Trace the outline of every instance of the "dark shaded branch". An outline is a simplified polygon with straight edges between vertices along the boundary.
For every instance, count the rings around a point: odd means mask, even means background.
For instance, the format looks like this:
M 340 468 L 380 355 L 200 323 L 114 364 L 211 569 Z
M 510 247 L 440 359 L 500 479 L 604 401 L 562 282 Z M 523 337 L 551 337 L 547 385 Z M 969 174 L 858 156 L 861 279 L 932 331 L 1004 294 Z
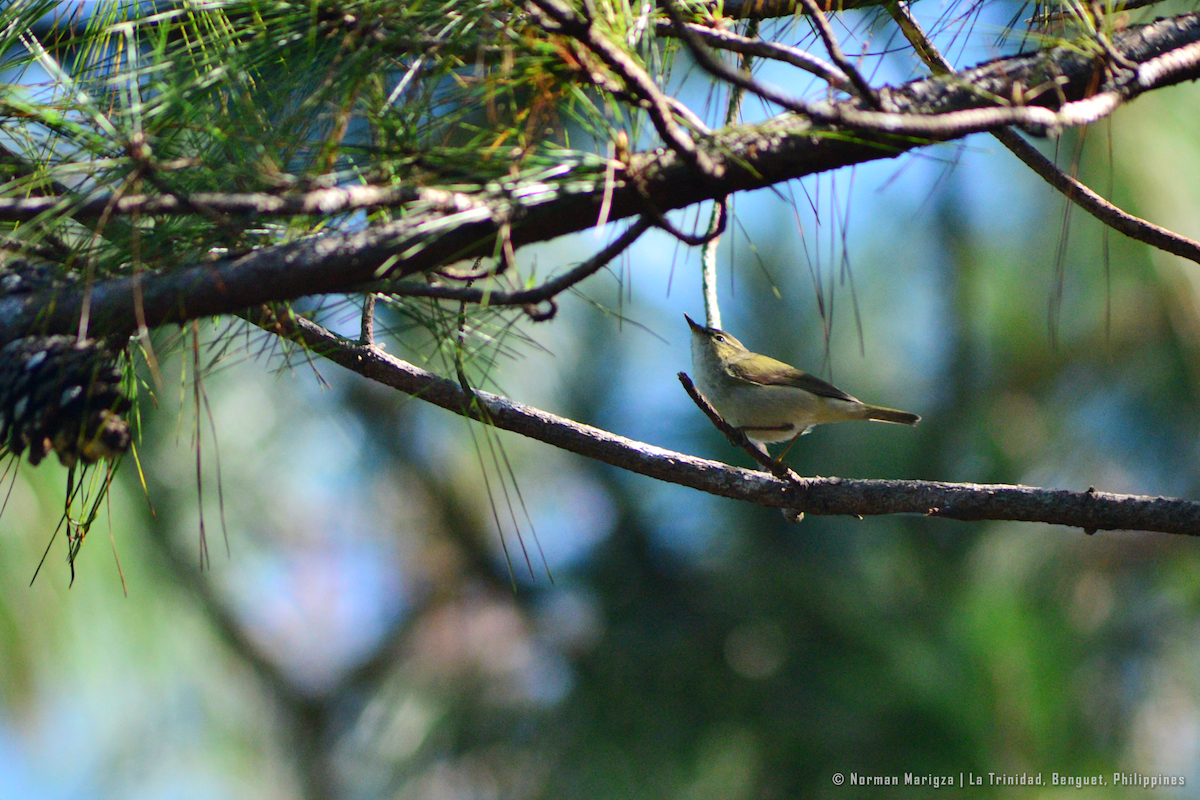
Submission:
M 644 217 L 632 225 L 614 241 L 592 257 L 560 275 L 530 289 L 509 292 L 499 291 L 488 291 L 472 287 L 456 287 L 432 284 L 378 282 L 362 287 L 371 291 L 404 297 L 425 297 L 460 301 L 470 303 L 485 303 L 489 306 L 520 306 L 535 305 L 545 302 L 597 272 L 632 245 L 653 224 Z
M 878 126 L 866 131 L 785 114 L 757 125 L 733 126 L 697 143 L 720 168 L 721 180 L 700 173 L 673 149 L 634 154 L 609 189 L 609 221 L 645 213 L 648 202 L 660 212 L 866 161 L 894 157 L 915 147 L 1017 122 L 1051 125 L 1090 122 L 1142 92 L 1200 76 L 1200 15 L 1184 15 L 1125 30 L 1113 37 L 1114 47 L 1141 65 L 1135 74 L 1097 84 L 1095 58 L 1069 46 L 992 61 L 956 75 L 928 78 L 880 92 L 889 113 L 862 111 L 857 101 L 822 104 L 828 114 L 851 121 L 861 118 L 900 131 L 921 128 L 927 132 L 919 137 L 882 132 Z M 605 162 L 566 161 L 554 178 L 506 181 L 497 189 L 468 193 L 425 188 L 404 218 L 359 232 L 332 234 L 260 250 L 235 259 L 99 281 L 92 287 L 90 332 L 94 335 L 132 332 L 137 325 L 135 281 L 141 280 L 145 324 L 152 327 L 174 321 L 237 311 L 271 301 L 347 291 L 377 279 L 409 276 L 473 256 L 492 254 L 499 230 L 506 229 L 513 248 L 593 227 L 606 196 Z M 84 294 L 80 288 L 64 288 L 53 294 L 1 297 L 0 302 L 0 345 L 30 332 L 75 333 Z M 1016 96 L 1035 106 L 996 106 L 997 99 Z
M 258 317 L 263 328 L 294 340 L 351 371 L 477 421 L 485 414 L 490 424 L 620 468 L 712 494 L 762 505 L 822 515 L 849 515 L 916 514 L 971 521 L 992 519 L 1038 522 L 1076 527 L 1089 531 L 1124 529 L 1200 535 L 1200 502 L 1097 492 L 1078 492 L 1017 486 L 893 480 L 861 480 L 834 478 L 802 478 L 797 482 L 784 481 L 766 473 L 747 470 L 645 444 L 482 391 L 474 390 L 474 405 L 457 383 L 437 376 L 380 351 L 340 337 L 305 319 Z
M 653 219 L 653 224 L 682 243 L 689 246 L 705 246 L 717 240 L 724 231 L 727 223 L 726 215 L 719 216 L 715 227 L 702 233 L 689 234 L 681 230 L 667 219 L 661 212 L 651 206 L 647 211 L 647 215 Z

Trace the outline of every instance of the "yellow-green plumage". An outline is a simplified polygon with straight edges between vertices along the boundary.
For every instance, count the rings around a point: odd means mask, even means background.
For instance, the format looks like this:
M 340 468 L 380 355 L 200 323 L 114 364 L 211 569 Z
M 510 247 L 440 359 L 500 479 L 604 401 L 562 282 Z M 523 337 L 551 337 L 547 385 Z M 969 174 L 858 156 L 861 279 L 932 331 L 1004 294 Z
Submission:
M 808 431 L 813 425 L 856 420 L 872 420 L 914 425 L 921 420 L 917 415 L 893 409 L 868 405 L 826 382 L 777 360 L 751 352 L 734 337 L 725 331 L 700 325 L 685 315 L 692 332 L 692 358 L 697 386 L 720 415 L 731 425 L 740 429 L 754 442 L 769 443 L 789 440 Z

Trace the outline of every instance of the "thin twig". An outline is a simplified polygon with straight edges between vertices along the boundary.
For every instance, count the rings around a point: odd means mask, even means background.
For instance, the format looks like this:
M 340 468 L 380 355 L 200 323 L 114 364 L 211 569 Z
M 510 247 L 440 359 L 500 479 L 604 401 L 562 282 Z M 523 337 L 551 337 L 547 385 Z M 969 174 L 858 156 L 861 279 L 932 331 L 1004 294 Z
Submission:
M 663 230 L 684 244 L 690 246 L 703 246 L 718 238 L 725 231 L 726 221 L 723 214 L 717 220 L 717 227 L 708 229 L 704 234 L 691 234 L 685 233 L 667 219 L 663 213 L 654 207 L 647 193 L 643 191 L 640 195 L 645 206 L 645 210 L 652 221 L 653 225 Z
M 705 310 L 706 325 L 712 328 L 722 328 L 722 323 L 717 289 L 716 254 L 719 242 L 719 231 L 725 227 L 728 213 L 728 197 L 713 202 L 709 226 L 710 233 L 714 234 L 710 240 L 703 245 L 701 255 L 701 281 Z
M 616 99 L 640 108 L 645 106 L 649 101 L 629 89 L 623 84 L 610 76 L 604 71 L 588 64 L 589 59 L 584 57 L 592 52 L 576 44 L 576 54 L 580 56 L 581 63 L 589 69 L 589 78 L 596 86 Z M 676 98 L 663 94 L 663 99 L 673 111 L 697 133 L 705 136 L 711 134 L 711 128 L 687 106 Z
M 857 94 L 872 108 L 881 109 L 879 96 L 849 59 L 845 56 L 825 15 L 815 0 L 799 0 L 815 24 L 820 35 L 832 60 L 850 80 L 857 89 Z
M 757 82 L 750 74 L 731 68 L 710 52 L 699 33 L 692 29 L 681 17 L 679 11 L 671 0 L 662 0 L 667 11 L 676 34 L 686 45 L 697 63 L 706 71 L 718 78 L 739 87 L 780 106 L 814 119 L 820 119 L 820 113 L 816 108 L 773 87 Z
M 717 287 L 716 266 L 716 257 L 721 233 L 726 225 L 726 218 L 729 212 L 727 196 L 713 202 L 708 229 L 710 236 L 709 240 L 703 244 L 701 255 L 701 280 L 707 326 L 715 328 L 722 327 Z M 725 127 L 733 125 L 739 118 L 745 91 L 740 86 L 734 85 L 730 89 L 724 123 Z M 754 57 L 748 53 L 741 53 L 740 71 L 750 74 Z M 752 20 L 747 26 L 747 41 L 754 41 L 758 34 L 759 24 L 757 20 Z
M 557 25 L 559 31 L 585 46 L 622 78 L 630 89 L 648 102 L 647 112 L 663 141 L 706 175 L 712 174 L 714 167 L 708 156 L 698 148 L 688 133 L 675 122 L 671 104 L 652 78 L 628 53 L 605 36 L 590 19 L 581 18 L 571 8 L 561 5 L 555 0 L 529 0 L 532 4 Z
M 896 0 L 892 0 L 885 5 L 888 11 L 918 55 L 934 75 L 954 74 L 955 70 L 928 36 L 909 9 Z
M 644 217 L 639 219 L 610 244 L 590 258 L 559 276 L 551 279 L 534 288 L 510 292 L 492 291 L 471 287 L 456 287 L 433 284 L 420 284 L 408 282 L 375 282 L 362 287 L 375 292 L 407 297 L 426 297 L 472 303 L 487 303 L 488 307 L 511 306 L 535 306 L 553 298 L 601 269 L 635 242 L 653 224 Z
M 724 433 L 731 443 L 745 451 L 758 463 L 779 479 L 798 484 L 802 484 L 806 479 L 801 477 L 780 460 L 772 458 L 749 439 L 744 432 L 725 421 L 700 392 L 686 373 L 678 372 L 678 378 L 689 396 L 719 430 Z
M 364 296 L 361 320 L 359 344 L 370 346 L 375 345 L 375 330 L 374 319 L 376 303 L 376 296 L 374 292 L 367 292 Z
M 1008 128 L 992 132 L 997 139 L 1032 170 L 1061 192 L 1071 201 L 1105 224 L 1131 238 L 1200 264 L 1200 242 L 1181 235 L 1131 214 L 1112 203 L 1081 182 L 1062 171 L 1014 131 Z
M 853 88 L 847 76 L 835 66 L 808 52 L 795 47 L 743 36 L 734 32 L 693 23 L 682 23 L 684 27 L 711 47 L 783 62 L 795 66 L 821 78 L 837 89 L 850 92 Z M 656 23 L 656 32 L 659 36 L 679 38 L 675 25 L 669 20 L 661 20 Z
M 993 136 L 1024 163 L 1071 201 L 1110 227 L 1134 239 L 1200 264 L 1200 243 L 1128 213 L 1109 201 L 1075 178 L 1062 171 L 1011 128 L 1002 128 L 991 132 Z M 954 69 L 936 47 L 907 8 L 893 1 L 887 8 L 918 54 L 934 73 L 953 74 Z

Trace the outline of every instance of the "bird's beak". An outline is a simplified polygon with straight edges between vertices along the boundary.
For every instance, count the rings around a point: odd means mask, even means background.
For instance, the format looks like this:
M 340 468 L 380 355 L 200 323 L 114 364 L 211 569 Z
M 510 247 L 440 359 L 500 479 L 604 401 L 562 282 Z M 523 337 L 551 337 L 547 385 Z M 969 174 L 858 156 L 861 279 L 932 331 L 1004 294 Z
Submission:
M 706 334 L 710 333 L 710 329 L 697 323 L 685 313 L 684 316 L 692 330 L 698 333 Z

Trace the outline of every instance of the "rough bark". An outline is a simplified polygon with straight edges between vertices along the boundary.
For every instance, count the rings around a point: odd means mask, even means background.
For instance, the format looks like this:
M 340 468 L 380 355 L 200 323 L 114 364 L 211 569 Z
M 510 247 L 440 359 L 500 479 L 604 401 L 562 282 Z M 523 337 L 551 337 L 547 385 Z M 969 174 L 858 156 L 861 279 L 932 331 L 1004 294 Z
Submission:
M 1112 42 L 1126 57 L 1146 67 L 1145 73 L 1112 72 L 1096 57 L 1068 46 L 995 60 L 958 74 L 919 80 L 882 92 L 889 113 L 864 111 L 855 100 L 823 105 L 824 112 L 875 126 L 870 132 L 847 124 L 819 123 L 789 112 L 761 124 L 730 127 L 698 142 L 721 178 L 701 174 L 671 150 L 634 154 L 610 186 L 610 221 L 650 211 L 657 213 L 857 163 L 892 157 L 920 146 L 1006 125 L 1025 112 L 1048 113 L 1082 103 L 1104 114 L 1142 92 L 1200 77 L 1200 15 L 1172 17 L 1120 32 Z M 135 329 L 135 281 L 140 282 L 144 319 L 148 326 L 237 311 L 266 302 L 348 290 L 381 277 L 377 272 L 386 264 L 389 278 L 411 275 L 467 257 L 494 252 L 496 236 L 504 230 L 514 248 L 594 226 L 605 194 L 604 165 L 582 161 L 564 164 L 559 174 L 534 182 L 514 182 L 468 194 L 425 189 L 403 219 L 355 233 L 335 234 L 258 250 L 236 259 L 100 281 L 88 288 L 67 287 L 51 295 L 0 298 L 0 345 L 29 333 L 74 333 L 86 301 L 91 335 L 127 334 Z M 922 136 L 882 131 L 892 123 L 922 127 Z M 997 98 L 1021 98 L 1026 106 L 998 105 Z

